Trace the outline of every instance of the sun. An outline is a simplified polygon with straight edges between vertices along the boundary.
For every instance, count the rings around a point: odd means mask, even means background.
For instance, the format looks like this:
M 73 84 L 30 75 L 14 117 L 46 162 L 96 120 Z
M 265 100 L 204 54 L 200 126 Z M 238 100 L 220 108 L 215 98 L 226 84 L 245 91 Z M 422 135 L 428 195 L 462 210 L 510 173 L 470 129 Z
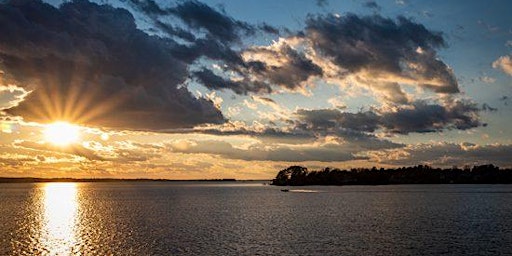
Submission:
M 80 130 L 78 126 L 71 124 L 67 122 L 59 121 L 46 125 L 44 132 L 44 136 L 46 141 L 59 146 L 65 146 L 73 143 L 78 141 L 80 137 Z

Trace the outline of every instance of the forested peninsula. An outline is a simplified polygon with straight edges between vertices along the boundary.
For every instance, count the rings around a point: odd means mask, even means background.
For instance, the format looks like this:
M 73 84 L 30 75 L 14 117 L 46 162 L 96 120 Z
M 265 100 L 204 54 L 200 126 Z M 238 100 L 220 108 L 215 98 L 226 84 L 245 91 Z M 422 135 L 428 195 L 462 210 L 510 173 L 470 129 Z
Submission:
M 445 169 L 431 167 L 427 165 L 419 165 L 411 167 L 389 168 L 355 168 L 348 170 L 343 170 L 335 168 L 326 168 L 314 171 L 310 171 L 306 168 L 301 166 L 291 166 L 278 172 L 276 178 L 272 180 L 272 185 L 283 186 L 325 185 L 374 185 L 397 184 L 512 184 L 512 169 L 502 169 L 491 164 L 469 167 L 465 167 L 461 169 L 456 167 Z

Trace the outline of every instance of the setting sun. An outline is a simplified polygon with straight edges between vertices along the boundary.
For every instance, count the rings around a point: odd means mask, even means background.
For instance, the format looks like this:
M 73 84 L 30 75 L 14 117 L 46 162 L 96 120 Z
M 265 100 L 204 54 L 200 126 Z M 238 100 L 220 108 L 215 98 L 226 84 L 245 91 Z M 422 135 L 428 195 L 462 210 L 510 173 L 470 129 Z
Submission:
M 63 146 L 68 145 L 75 142 L 79 140 L 79 127 L 66 122 L 59 122 L 52 123 L 47 125 L 44 131 L 45 140 L 51 143 L 56 145 Z

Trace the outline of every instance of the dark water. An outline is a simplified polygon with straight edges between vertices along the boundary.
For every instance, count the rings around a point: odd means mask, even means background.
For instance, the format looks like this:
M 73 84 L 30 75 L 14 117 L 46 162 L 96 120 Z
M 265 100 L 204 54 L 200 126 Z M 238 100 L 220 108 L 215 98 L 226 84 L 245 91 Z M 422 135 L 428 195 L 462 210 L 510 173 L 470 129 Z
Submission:
M 195 255 L 512 255 L 512 185 L 429 185 L 313 187 L 292 188 L 289 193 L 281 192 L 279 187 L 264 186 L 259 183 L 202 183 L 129 182 L 123 183 L 80 183 L 0 184 L 0 255 Z

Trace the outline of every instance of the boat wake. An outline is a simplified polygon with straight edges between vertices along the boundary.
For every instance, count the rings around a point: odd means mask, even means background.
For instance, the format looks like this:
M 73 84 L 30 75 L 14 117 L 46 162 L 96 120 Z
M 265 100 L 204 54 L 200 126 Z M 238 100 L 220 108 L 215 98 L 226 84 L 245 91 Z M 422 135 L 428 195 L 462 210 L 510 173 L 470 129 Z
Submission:
M 302 193 L 317 193 L 321 191 L 315 190 L 302 189 L 298 189 L 296 190 L 289 190 L 289 192 Z

